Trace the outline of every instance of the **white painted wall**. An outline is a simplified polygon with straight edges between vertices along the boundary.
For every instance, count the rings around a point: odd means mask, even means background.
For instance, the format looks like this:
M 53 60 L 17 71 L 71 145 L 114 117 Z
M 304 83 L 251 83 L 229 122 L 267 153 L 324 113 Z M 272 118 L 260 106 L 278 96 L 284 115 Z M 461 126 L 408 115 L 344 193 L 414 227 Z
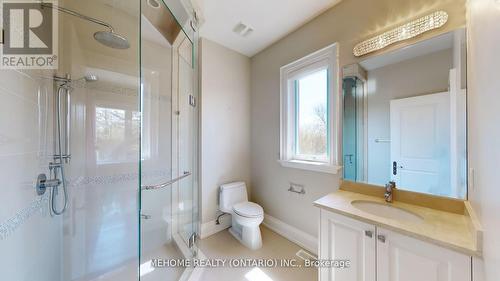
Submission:
M 250 190 L 250 70 L 250 62 L 249 58 L 209 40 L 202 38 L 201 43 L 201 196 L 202 224 L 213 224 L 218 210 L 218 189 L 221 184 L 233 181 L 245 181 Z
M 500 1 L 490 0 L 470 0 L 469 27 L 470 44 L 469 49 L 469 89 L 468 94 L 469 133 L 469 167 L 475 170 L 474 182 L 469 184 L 469 198 L 478 212 L 484 229 L 484 254 L 483 259 L 474 259 L 474 271 L 475 281 L 497 281 L 500 275 L 500 193 L 498 171 L 498 164 L 500 160 L 500 112 L 499 108 L 500 102 L 500 81 L 498 68 L 500 64 Z
M 372 70 L 367 72 L 367 102 L 368 106 L 367 110 L 368 122 L 367 142 L 368 146 L 367 157 L 368 182 L 373 184 L 384 185 L 390 180 L 390 143 L 386 142 L 375 143 L 375 139 L 390 139 L 390 100 L 412 97 L 422 95 L 447 91 L 449 78 L 449 71 L 453 66 L 452 49 L 447 49 Z

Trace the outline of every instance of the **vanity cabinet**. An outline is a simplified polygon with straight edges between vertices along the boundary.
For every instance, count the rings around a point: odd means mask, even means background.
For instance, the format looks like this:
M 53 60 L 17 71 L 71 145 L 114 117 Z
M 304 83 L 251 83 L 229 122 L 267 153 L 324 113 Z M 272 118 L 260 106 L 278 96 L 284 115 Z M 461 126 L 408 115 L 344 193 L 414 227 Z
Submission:
M 320 210 L 320 237 L 319 260 L 350 260 L 350 267 L 346 268 L 320 267 L 319 272 L 319 281 L 326 281 L 456 281 L 471 281 L 471 257 L 451 250 L 369 224 L 341 215 L 327 211 Z
M 346 268 L 320 267 L 319 274 L 320 281 L 334 280 L 337 281 L 348 281 L 352 280 L 361 281 L 375 281 L 376 263 L 376 230 L 375 226 L 368 224 L 326 211 L 321 210 L 320 217 L 320 222 L 319 259 L 323 261 L 337 259 L 350 261 L 350 266 Z

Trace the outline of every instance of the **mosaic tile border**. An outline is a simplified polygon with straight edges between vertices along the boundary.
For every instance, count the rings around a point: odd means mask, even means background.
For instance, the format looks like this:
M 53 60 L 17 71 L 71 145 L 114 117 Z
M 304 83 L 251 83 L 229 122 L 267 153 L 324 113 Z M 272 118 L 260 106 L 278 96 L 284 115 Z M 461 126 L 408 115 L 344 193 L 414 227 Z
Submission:
M 104 176 L 92 177 L 77 177 L 73 179 L 68 179 L 67 181 L 69 187 L 78 187 L 88 185 L 103 185 L 112 184 L 123 183 L 131 181 L 138 180 L 138 173 L 127 173 L 125 174 L 121 174 Z M 142 180 L 145 180 L 157 177 L 171 177 L 171 171 L 161 170 L 155 170 L 157 171 L 145 172 L 141 173 Z
M 10 236 L 21 226 L 26 223 L 29 219 L 37 214 L 42 214 L 49 204 L 50 192 L 46 192 L 43 196 L 39 197 L 27 207 L 19 211 L 12 217 L 0 224 L 0 241 L 7 239 Z M 76 188 L 83 187 L 87 185 L 103 185 L 121 183 L 136 180 L 138 179 L 138 173 L 129 173 L 124 174 L 94 177 L 78 177 L 75 179 L 68 180 L 68 187 L 72 187 Z M 172 175 L 170 171 L 162 170 L 158 170 L 154 171 L 141 173 L 142 177 L 146 179 L 161 176 L 163 177 Z
M 49 198 L 49 193 L 47 193 L 36 200 L 32 202 L 29 206 L 23 209 L 18 212 L 12 217 L 4 222 L 0 224 L 0 241 L 4 240 L 14 233 L 16 230 L 32 217 L 38 213 L 42 213 L 44 209 L 48 206 Z

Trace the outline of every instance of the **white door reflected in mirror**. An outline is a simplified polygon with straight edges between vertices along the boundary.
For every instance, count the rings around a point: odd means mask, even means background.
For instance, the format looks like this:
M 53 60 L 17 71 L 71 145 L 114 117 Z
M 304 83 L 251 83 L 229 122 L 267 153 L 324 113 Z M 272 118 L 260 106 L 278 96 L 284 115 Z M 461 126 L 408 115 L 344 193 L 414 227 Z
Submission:
M 390 143 L 391 164 L 390 168 L 391 178 L 397 185 L 417 192 L 437 194 L 451 197 L 449 164 L 450 158 L 450 127 L 449 92 L 444 92 L 416 97 L 399 99 L 390 101 Z

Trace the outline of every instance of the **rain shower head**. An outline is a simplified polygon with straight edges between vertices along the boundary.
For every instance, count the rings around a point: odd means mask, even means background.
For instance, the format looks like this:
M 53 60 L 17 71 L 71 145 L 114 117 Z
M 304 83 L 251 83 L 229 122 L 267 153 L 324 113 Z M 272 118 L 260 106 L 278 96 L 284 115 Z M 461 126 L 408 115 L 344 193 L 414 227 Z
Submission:
M 84 78 L 86 82 L 92 82 L 100 80 L 97 78 L 99 77 L 93 74 L 89 74 L 83 77 Z
M 94 33 L 95 40 L 104 45 L 116 49 L 126 49 L 130 48 L 130 44 L 126 38 L 114 32 L 113 28 L 110 24 L 98 19 L 93 18 L 79 13 L 75 11 L 62 7 L 53 4 L 45 3 L 41 2 L 42 7 L 48 7 L 65 13 L 100 25 L 108 28 L 110 31 L 98 31 Z
M 126 38 L 118 34 L 113 32 L 113 30 L 109 30 L 111 31 L 99 31 L 95 33 L 94 34 L 94 38 L 100 43 L 106 46 L 116 49 L 126 49 L 130 48 L 130 44 Z

